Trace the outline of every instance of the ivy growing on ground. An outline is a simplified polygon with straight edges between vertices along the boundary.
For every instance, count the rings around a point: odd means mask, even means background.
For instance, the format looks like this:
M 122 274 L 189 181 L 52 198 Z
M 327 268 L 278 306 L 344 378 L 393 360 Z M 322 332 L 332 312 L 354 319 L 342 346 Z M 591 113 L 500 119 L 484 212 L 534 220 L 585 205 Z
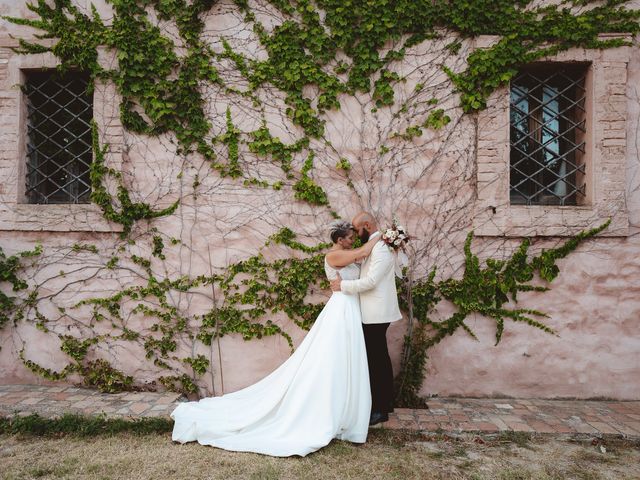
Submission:
M 53 418 L 47 418 L 36 414 L 26 415 L 4 416 L 0 417 L 0 434 L 7 435 L 51 436 L 58 438 L 63 435 L 83 437 L 93 437 L 97 435 L 113 435 L 124 432 L 139 435 L 157 434 L 170 432 L 174 426 L 172 420 L 165 418 L 146 417 L 137 419 L 128 419 L 106 418 L 106 415 L 100 415 L 86 416 L 66 413 L 59 417 Z
M 564 0 L 559 6 L 534 6 L 531 1 L 483 0 L 413 1 L 364 0 L 268 1 L 286 20 L 271 30 L 262 25 L 247 0 L 234 0 L 267 54 L 265 59 L 247 58 L 223 38 L 220 52 L 203 40 L 204 18 L 214 5 L 215 0 L 108 0 L 115 16 L 106 24 L 94 7 L 87 15 L 68 0 L 36 0 L 29 5 L 37 19 L 8 18 L 15 23 L 36 28 L 54 43 L 49 47 L 20 39 L 20 53 L 51 52 L 61 60 L 61 70 L 76 68 L 90 72 L 92 82 L 112 82 L 121 97 L 120 121 L 129 131 L 148 136 L 172 135 L 182 156 L 200 155 L 221 176 L 250 187 L 290 191 L 292 199 L 332 212 L 329 197 L 314 177 L 314 143 L 326 142 L 324 113 L 340 108 L 341 95 L 369 94 L 378 109 L 395 109 L 397 88 L 405 79 L 393 67 L 411 48 L 426 40 L 454 36 L 446 51 L 456 56 L 465 41 L 481 34 L 501 37 L 494 45 L 470 53 L 462 72 L 443 66 L 467 113 L 485 108 L 488 95 L 511 80 L 519 66 L 573 47 L 610 48 L 625 44 L 622 39 L 600 40 L 599 33 L 639 33 L 640 11 L 625 9 L 625 1 Z M 116 271 L 130 261 L 147 283 L 118 291 L 111 296 L 82 300 L 74 308 L 91 308 L 93 323 L 111 322 L 112 334 L 83 339 L 60 336 L 61 350 L 69 356 L 70 364 L 59 372 L 46 369 L 22 356 L 26 366 L 52 380 L 78 373 L 86 384 L 110 391 L 132 388 L 134 380 L 102 360 L 89 360 L 89 354 L 99 343 L 114 340 L 140 343 L 148 359 L 168 374 L 157 379 L 168 388 L 194 393 L 199 378 L 213 365 L 203 356 L 177 358 L 177 338 L 189 334 L 207 345 L 220 336 L 235 333 L 247 340 L 279 334 L 291 344 L 291 336 L 278 325 L 262 319 L 282 311 L 301 328 L 309 328 L 322 306 L 304 301 L 316 288 L 324 288 L 322 252 L 328 245 L 306 246 L 291 229 L 282 229 L 269 239 L 297 252 L 295 257 L 268 262 L 260 252 L 211 276 L 169 278 L 155 273 L 152 261 L 165 261 L 169 246 L 157 231 L 150 234 L 151 257 L 109 251 L 104 269 Z M 547 289 L 530 283 L 536 275 L 549 282 L 558 274 L 557 261 L 598 230 L 582 233 L 562 246 L 527 260 L 528 240 L 507 260 L 489 260 L 483 268 L 471 251 L 471 235 L 465 245 L 465 276 L 460 280 L 450 279 L 435 283 L 435 273 L 402 288 L 403 306 L 412 320 L 403 358 L 397 399 L 404 404 L 415 403 L 424 372 L 426 349 L 461 328 L 473 334 L 464 321 L 470 313 L 480 313 L 496 321 L 496 343 L 500 341 L 506 319 L 524 322 L 538 329 L 549 330 L 537 317 L 545 317 L 540 311 L 502 308 L 521 291 Z M 213 85 L 259 104 L 258 89 L 269 84 L 283 93 L 287 115 L 299 130 L 299 138 L 288 144 L 273 135 L 264 122 L 257 130 L 243 131 L 231 108 L 224 110 L 225 133 L 213 135 L 211 119 L 206 114 L 201 85 Z M 121 173 L 108 165 L 109 145 L 101 146 L 95 124 L 93 130 L 94 161 L 91 167 L 92 202 L 98 205 L 107 219 L 123 226 L 122 238 L 129 238 L 137 222 L 174 214 L 180 206 L 179 199 L 163 210 L 135 200 Z M 170 292 L 187 292 L 207 286 L 218 290 L 222 298 L 197 319 L 178 309 L 170 300 Z M 452 120 L 434 99 L 424 102 L 424 118 L 394 136 L 409 143 L 425 129 L 440 130 Z M 48 320 L 37 309 L 37 290 L 33 290 L 23 302 L 0 292 L 0 327 L 12 318 L 21 319 L 25 308 L 32 308 L 41 329 L 47 330 Z M 20 276 L 23 256 L 5 257 L 0 250 L 0 280 L 19 292 L 28 285 Z M 280 168 L 283 177 L 273 182 L 255 176 L 244 168 L 247 153 Z M 132 313 L 152 318 L 151 335 L 144 336 L 127 328 L 122 316 L 124 302 L 137 302 Z M 160 20 L 175 22 L 184 52 L 178 56 L 174 44 L 148 17 L 152 9 Z M 226 84 L 218 71 L 222 60 L 231 61 L 248 87 L 241 89 Z M 429 314 L 441 298 L 452 301 L 458 312 L 440 323 L 429 319 Z M 114 50 L 118 65 L 110 69 L 98 63 L 98 47 Z M 342 157 L 335 167 L 350 187 L 352 162 Z M 191 367 L 192 374 L 175 374 L 174 362 Z M 319 92 L 313 101 L 305 92 L 310 85 Z M 226 158 L 218 158 L 216 146 L 227 151 Z M 107 177 L 117 184 L 113 193 L 107 186 Z M 403 115 L 408 107 L 404 104 L 393 115 Z M 99 254 L 92 250 L 76 249 L 75 253 Z M 194 322 L 200 325 L 195 333 L 187 330 Z M 388 146 L 381 146 L 380 155 L 388 153 Z M 192 188 L 200 186 L 197 176 Z

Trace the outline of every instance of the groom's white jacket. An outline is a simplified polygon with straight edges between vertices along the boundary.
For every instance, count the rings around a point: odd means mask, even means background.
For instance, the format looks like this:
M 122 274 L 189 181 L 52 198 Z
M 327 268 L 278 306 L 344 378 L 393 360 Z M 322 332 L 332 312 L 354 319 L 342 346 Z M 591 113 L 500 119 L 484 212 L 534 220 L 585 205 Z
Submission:
M 395 256 L 384 242 L 378 242 L 374 247 L 370 255 L 361 266 L 360 280 L 341 280 L 341 292 L 349 294 L 360 294 L 360 303 L 362 315 L 362 323 L 367 324 L 373 324 L 394 322 L 402 318 L 399 307 L 395 282 Z M 380 235 L 380 232 L 375 232 L 370 238 Z

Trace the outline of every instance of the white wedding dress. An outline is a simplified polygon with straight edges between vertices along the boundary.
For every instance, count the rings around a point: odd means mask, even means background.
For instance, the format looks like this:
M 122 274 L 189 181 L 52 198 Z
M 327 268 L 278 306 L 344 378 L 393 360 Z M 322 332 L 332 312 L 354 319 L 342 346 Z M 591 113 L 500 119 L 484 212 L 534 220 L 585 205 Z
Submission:
M 358 296 L 338 292 L 333 294 L 299 347 L 280 367 L 260 381 L 244 389 L 218 397 L 205 398 L 197 402 L 180 403 L 170 416 L 175 420 L 172 440 L 182 443 L 194 441 L 228 450 L 253 452 L 280 457 L 296 455 L 304 456 L 325 446 L 334 438 L 360 443 L 366 442 L 371 403 L 368 369 Z M 342 279 L 359 279 L 359 267 L 353 264 L 339 270 Z M 337 272 L 324 261 L 328 279 L 334 279 Z

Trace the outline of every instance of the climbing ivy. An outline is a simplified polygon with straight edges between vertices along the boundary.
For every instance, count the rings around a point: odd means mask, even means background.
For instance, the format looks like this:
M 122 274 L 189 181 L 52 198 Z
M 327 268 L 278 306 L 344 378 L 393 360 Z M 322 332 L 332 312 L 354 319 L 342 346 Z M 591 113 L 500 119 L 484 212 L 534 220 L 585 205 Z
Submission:
M 406 313 L 410 308 L 412 327 L 417 331 L 405 338 L 402 367 L 396 381 L 396 403 L 406 406 L 422 406 L 425 401 L 418 396 L 424 376 L 428 349 L 462 329 L 475 339 L 475 334 L 465 321 L 471 314 L 479 314 L 496 322 L 495 345 L 499 343 L 503 334 L 506 320 L 524 323 L 548 333 L 555 334 L 554 330 L 537 319 L 549 317 L 542 311 L 522 308 L 509 308 L 504 305 L 512 301 L 516 304 L 518 292 L 538 291 L 543 292 L 548 290 L 549 286 L 532 284 L 536 277 L 549 283 L 557 277 L 559 270 L 556 262 L 573 251 L 584 241 L 598 234 L 609 226 L 610 220 L 598 227 L 581 232 L 558 247 L 543 251 L 532 258 L 527 257 L 531 241 L 525 238 L 509 259 L 501 260 L 487 259 L 482 267 L 479 258 L 470 250 L 474 232 L 468 234 L 464 247 L 465 259 L 462 279 L 449 278 L 435 283 L 435 269 L 424 279 L 411 284 L 406 281 L 400 284 L 401 304 Z M 443 321 L 432 320 L 434 309 L 443 298 L 455 305 L 456 311 Z
M 121 224 L 124 228 L 120 236 L 126 238 L 135 222 L 141 219 L 151 219 L 171 214 L 176 210 L 179 204 L 177 201 L 167 208 L 160 210 L 153 210 L 149 204 L 142 202 L 132 202 L 128 189 L 122 184 L 122 174 L 112 168 L 105 166 L 105 156 L 108 150 L 108 146 L 100 147 L 96 124 L 92 120 L 92 137 L 94 153 L 94 159 L 90 166 L 90 177 L 92 189 L 90 196 L 91 200 L 101 208 L 105 219 Z M 117 204 L 119 204 L 119 212 L 116 206 L 116 202 L 106 188 L 104 181 L 106 176 L 111 176 L 119 182 L 117 190 Z
M 46 38 L 57 39 L 50 48 L 20 39 L 20 53 L 52 52 L 62 60 L 61 69 L 75 67 L 90 72 L 91 78 L 112 81 L 121 95 L 121 115 L 124 126 L 132 131 L 155 136 L 169 131 L 176 135 L 182 153 L 199 152 L 222 176 L 241 177 L 239 146 L 245 136 L 251 152 L 280 161 L 287 179 L 293 179 L 291 154 L 309 146 L 308 137 L 318 138 L 324 135 L 323 111 L 340 108 L 338 95 L 371 92 L 378 108 L 394 105 L 394 84 L 403 80 L 391 67 L 392 62 L 403 59 L 406 49 L 424 40 L 441 36 L 443 28 L 464 38 L 482 35 L 500 35 L 496 45 L 470 53 L 466 70 L 457 73 L 443 66 L 460 95 L 462 109 L 469 112 L 484 108 L 488 95 L 513 77 L 519 66 L 572 47 L 609 48 L 626 44 L 622 39 L 599 40 L 599 33 L 621 32 L 634 34 L 640 31 L 639 10 L 625 9 L 625 1 L 566 0 L 559 6 L 531 6 L 531 1 L 483 0 L 402 1 L 372 0 L 270 1 L 285 16 L 285 21 L 269 32 L 257 19 L 246 0 L 236 1 L 267 53 L 267 60 L 254 60 L 237 53 L 224 38 L 222 53 L 216 52 L 202 39 L 204 17 L 214 4 L 214 0 L 109 0 L 115 16 L 108 26 L 93 7 L 90 16 L 81 12 L 70 0 L 38 1 L 27 5 L 38 19 L 7 18 L 13 22 L 42 30 Z M 284 92 L 288 117 L 304 131 L 304 139 L 289 147 L 271 137 L 266 127 L 244 134 L 234 126 L 229 109 L 226 113 L 227 134 L 211 138 L 211 123 L 204 111 L 204 101 L 199 87 L 202 82 L 221 85 L 231 93 L 250 95 L 267 82 Z M 174 213 L 175 207 L 152 212 L 148 206 L 131 201 L 128 190 L 121 184 L 117 197 L 122 210 L 116 214 L 108 204 L 113 201 L 100 186 L 102 166 L 93 177 L 94 201 L 100 205 L 108 219 L 124 223 L 126 235 L 136 220 Z M 328 207 L 327 195 L 309 177 L 310 167 L 306 164 L 293 188 L 295 198 Z M 250 86 L 248 93 L 225 85 L 214 65 L 223 58 L 231 59 Z M 179 58 L 172 42 L 147 17 L 151 7 L 161 20 L 174 20 L 187 53 Z M 99 66 L 97 50 L 100 45 L 116 51 L 118 66 L 111 71 Z M 438 129 L 450 121 L 441 109 L 429 112 L 422 127 Z M 218 142 L 228 145 L 228 164 L 217 161 L 212 145 Z M 307 85 L 315 85 L 320 92 L 315 103 L 303 93 Z M 413 126 L 400 136 L 407 141 L 422 133 L 420 126 Z M 244 178 L 244 186 L 270 186 L 259 178 Z M 379 52 L 390 42 L 398 45 L 381 56 Z M 448 49 L 456 53 L 461 42 L 455 40 Z M 345 54 L 348 60 L 337 60 L 338 54 Z M 283 184 L 277 181 L 272 187 L 279 190 Z
M 324 289 L 328 287 L 324 275 L 323 251 L 330 245 L 325 242 L 311 247 L 300 242 L 292 230 L 284 228 L 269 238 L 267 245 L 279 244 L 304 254 L 304 258 L 287 258 L 268 262 L 259 254 L 229 266 L 223 274 L 193 277 L 163 278 L 154 273 L 149 259 L 136 255 L 130 255 L 131 262 L 141 268 L 141 274 L 146 275 L 146 284 L 126 288 L 106 297 L 93 297 L 77 302 L 69 311 L 91 306 L 90 324 L 111 323 L 110 333 L 83 339 L 70 335 L 59 335 L 60 348 L 71 360 L 60 372 L 45 368 L 26 358 L 23 351 L 20 356 L 26 366 L 35 373 L 51 380 L 64 380 L 73 374 L 81 376 L 84 385 L 95 387 L 106 392 L 114 392 L 133 388 L 133 378 L 114 368 L 104 359 L 89 360 L 91 350 L 114 341 L 126 341 L 142 346 L 148 360 L 161 370 L 174 371 L 176 362 L 191 366 L 192 374 L 161 375 L 157 379 L 165 388 L 186 393 L 197 392 L 197 381 L 211 366 L 209 360 L 202 355 L 184 358 L 176 355 L 178 340 L 195 337 L 205 345 L 210 345 L 217 338 L 230 334 L 239 334 L 246 340 L 275 335 L 281 335 L 293 350 L 292 336 L 271 320 L 263 322 L 262 317 L 283 313 L 301 328 L 308 330 L 324 305 L 306 302 L 306 298 L 315 288 Z M 202 286 L 215 286 L 220 292 L 222 300 L 201 316 L 182 313 L 171 301 L 172 292 L 191 292 Z M 129 310 L 131 314 L 145 316 L 148 332 L 133 331 L 127 327 L 124 305 L 133 301 L 135 306 Z M 155 235 L 152 256 L 159 258 L 166 249 L 163 241 L 160 249 L 160 236 Z M 39 328 L 48 333 L 49 318 L 41 317 Z M 82 246 L 84 251 L 98 255 L 90 246 Z M 70 250 L 78 250 L 79 246 L 74 244 Z
M 247 58 L 222 37 L 222 51 L 215 51 L 203 38 L 204 20 L 215 0 L 108 0 L 114 17 L 106 23 L 94 8 L 86 15 L 69 0 L 38 0 L 28 4 L 36 19 L 7 18 L 14 23 L 34 27 L 54 43 L 49 47 L 20 39 L 19 53 L 51 52 L 61 60 L 61 69 L 77 68 L 89 72 L 92 81 L 113 82 L 121 98 L 120 117 L 126 130 L 144 135 L 172 134 L 179 155 L 199 155 L 219 174 L 250 188 L 290 189 L 292 197 L 333 214 L 329 198 L 314 176 L 314 143 L 326 142 L 324 113 L 339 108 L 342 95 L 369 94 L 378 109 L 396 109 L 394 119 L 407 113 L 407 105 L 395 106 L 397 85 L 406 80 L 393 67 L 410 48 L 426 40 L 452 36 L 445 54 L 458 55 L 464 43 L 479 35 L 498 35 L 496 44 L 470 53 L 461 72 L 442 66 L 459 95 L 464 113 L 483 109 L 490 93 L 509 82 L 520 66 L 573 47 L 608 48 L 626 44 L 622 39 L 599 40 L 599 33 L 639 33 L 640 10 L 626 10 L 624 0 L 564 0 L 558 5 L 539 6 L 528 0 L 398 0 L 269 0 L 285 19 L 271 31 L 261 24 L 247 0 L 234 0 L 266 53 L 266 59 Z M 21 355 L 26 366 L 49 379 L 62 379 L 75 372 L 85 383 L 109 391 L 130 388 L 134 379 L 111 367 L 105 360 L 88 360 L 88 354 L 102 342 L 115 340 L 140 343 L 148 359 L 162 370 L 173 370 L 175 363 L 190 365 L 193 374 L 163 375 L 157 380 L 168 388 L 191 393 L 197 390 L 197 379 L 213 366 L 202 356 L 177 358 L 178 338 L 189 335 L 207 345 L 222 336 L 236 332 L 246 340 L 279 334 L 292 345 L 290 335 L 274 322 L 261 319 L 282 312 L 301 328 L 309 328 L 323 305 L 305 302 L 315 288 L 324 288 L 322 252 L 328 245 L 307 246 L 289 229 L 282 229 L 268 240 L 296 251 L 295 257 L 267 262 L 261 252 L 209 276 L 171 278 L 155 273 L 154 262 L 165 262 L 168 247 L 158 231 L 149 232 L 150 256 L 125 253 L 126 248 L 106 254 L 105 270 L 135 267 L 145 282 L 102 297 L 82 300 L 72 308 L 91 307 L 91 323 L 111 322 L 112 334 L 81 340 L 67 335 L 60 337 L 61 348 L 72 362 L 59 372 L 46 369 Z M 415 320 L 416 329 L 406 342 L 398 395 L 401 404 L 415 403 L 424 372 L 426 349 L 461 328 L 474 335 L 464 322 L 470 313 L 479 313 L 496 321 L 496 343 L 500 341 L 506 318 L 549 331 L 537 318 L 545 316 L 541 311 L 503 308 L 508 299 L 516 300 L 517 292 L 548 288 L 529 284 L 536 275 L 550 283 L 558 273 L 556 262 L 598 231 L 584 232 L 562 246 L 527 260 L 529 243 L 526 239 L 509 260 L 488 260 L 483 268 L 471 251 L 471 235 L 465 245 L 465 273 L 463 278 L 435 282 L 435 273 L 401 288 L 404 307 Z M 225 132 L 215 136 L 205 106 L 201 85 L 215 85 L 229 95 L 249 99 L 260 108 L 258 91 L 265 86 L 282 91 L 288 117 L 299 130 L 297 139 L 288 144 L 273 135 L 264 123 L 254 131 L 241 131 L 229 107 L 224 111 Z M 134 200 L 121 172 L 107 165 L 108 145 L 101 145 L 97 127 L 93 125 L 94 161 L 91 166 L 91 201 L 100 207 L 106 219 L 123 225 L 122 239 L 130 238 L 136 222 L 174 214 L 180 201 L 162 209 Z M 209 311 L 197 317 L 181 311 L 171 301 L 171 292 L 187 292 L 207 286 L 218 290 L 222 295 Z M 423 134 L 423 129 L 439 130 L 452 121 L 435 98 L 426 102 L 424 118 L 394 136 L 408 142 Z M 0 280 L 19 292 L 28 286 L 18 275 L 24 267 L 19 256 L 5 257 L 0 249 Z M 31 291 L 24 302 L 0 292 L 0 327 L 37 301 L 37 290 Z M 278 166 L 284 178 L 271 182 L 252 176 L 244 167 L 247 153 Z M 129 301 L 136 304 L 130 313 L 152 319 L 149 336 L 128 329 L 122 312 Z M 152 9 L 160 20 L 175 22 L 183 48 L 179 56 L 173 43 L 149 17 Z M 221 60 L 230 61 L 248 86 L 242 89 L 226 84 L 218 71 Z M 442 297 L 452 302 L 458 310 L 447 320 L 435 323 L 428 315 Z M 114 50 L 118 65 L 109 69 L 98 63 L 98 47 Z M 351 188 L 351 161 L 341 157 L 335 168 Z M 46 331 L 48 320 L 34 307 L 38 327 Z M 100 255 L 97 250 L 74 245 L 73 253 Z M 227 151 L 226 161 L 217 157 L 216 145 Z M 106 188 L 107 177 L 116 183 L 115 193 Z M 304 90 L 311 86 L 318 92 L 314 99 Z M 201 179 L 196 175 L 193 184 L 194 198 Z M 387 154 L 390 148 L 382 144 L 379 155 Z M 416 94 L 426 85 L 417 83 Z
M 22 271 L 29 266 L 23 262 L 27 259 L 32 259 L 42 254 L 42 245 L 37 245 L 32 251 L 23 251 L 15 255 L 7 256 L 0 246 L 0 287 L 4 284 L 8 284 L 13 292 L 17 292 L 28 289 L 28 285 L 25 279 L 21 277 Z M 11 296 L 0 290 L 0 330 L 14 315 L 19 319 L 22 315 L 22 310 L 24 306 L 17 297 Z
M 328 204 L 328 200 L 326 194 L 322 188 L 313 181 L 309 174 L 313 167 L 313 163 L 314 155 L 311 151 L 301 171 L 301 178 L 293 187 L 295 194 L 295 198 L 301 200 L 305 200 L 311 204 L 318 205 L 324 205 Z

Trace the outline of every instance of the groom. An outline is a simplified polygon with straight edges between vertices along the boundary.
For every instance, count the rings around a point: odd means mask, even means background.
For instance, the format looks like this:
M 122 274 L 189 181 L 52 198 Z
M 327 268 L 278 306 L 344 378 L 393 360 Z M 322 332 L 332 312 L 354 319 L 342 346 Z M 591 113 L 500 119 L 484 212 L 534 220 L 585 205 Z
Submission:
M 390 323 L 401 319 L 395 283 L 395 258 L 389 247 L 383 242 L 378 242 L 362 266 L 359 280 L 342 280 L 339 276 L 331 282 L 332 291 L 341 291 L 347 294 L 360 294 L 363 329 L 367 354 L 372 399 L 371 426 L 388 420 L 388 413 L 393 411 L 393 373 L 387 346 L 386 333 Z M 375 218 L 367 212 L 361 212 L 353 218 L 352 223 L 362 243 L 380 236 Z

